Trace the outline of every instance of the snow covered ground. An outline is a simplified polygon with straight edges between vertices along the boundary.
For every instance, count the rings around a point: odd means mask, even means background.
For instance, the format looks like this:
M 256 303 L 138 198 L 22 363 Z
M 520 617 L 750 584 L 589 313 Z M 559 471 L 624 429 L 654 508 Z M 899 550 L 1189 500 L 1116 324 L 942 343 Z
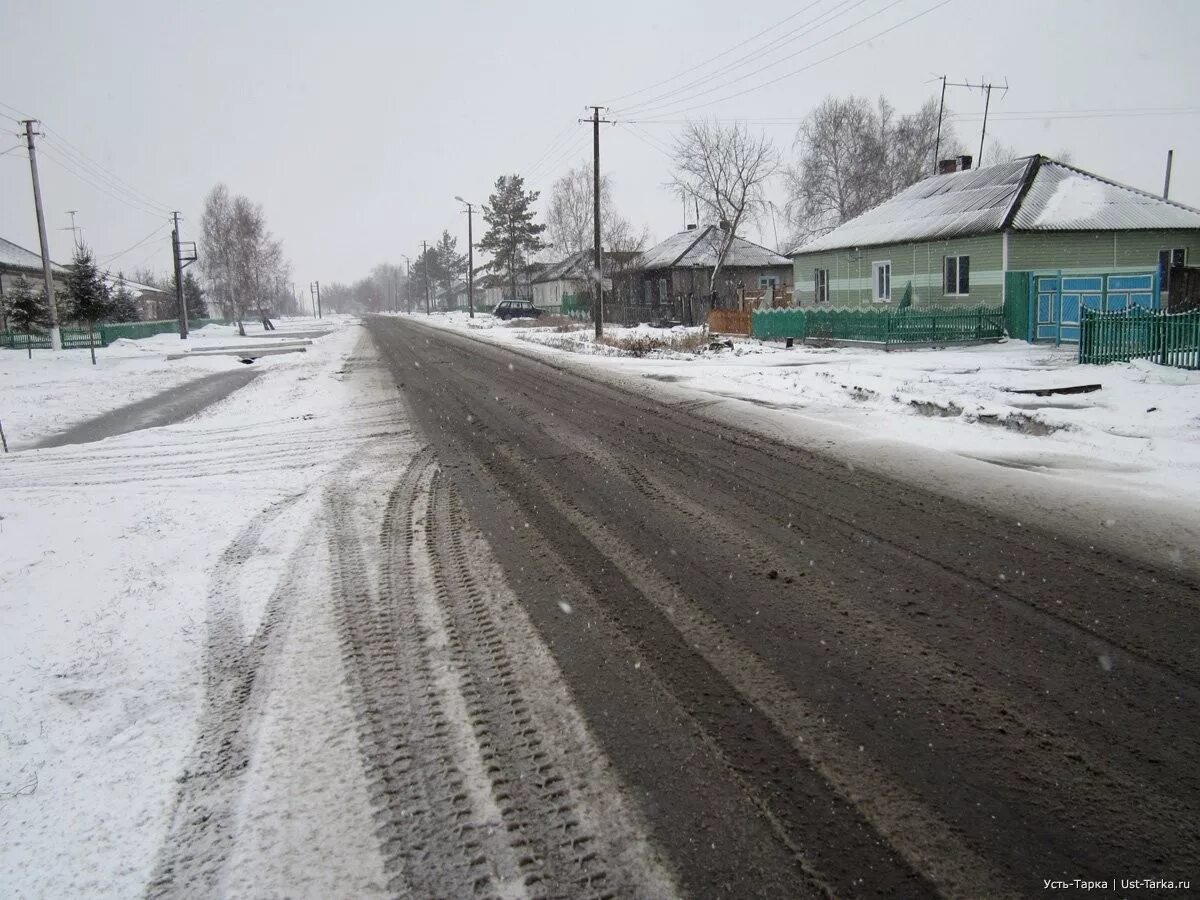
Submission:
M 860 348 L 820 348 L 735 339 L 733 348 L 687 353 L 664 351 L 632 359 L 610 346 L 596 346 L 590 326 L 563 334 L 553 328 L 509 327 L 487 317 L 452 313 L 431 316 L 431 324 L 463 330 L 528 351 L 585 354 L 593 366 L 678 386 L 716 398 L 737 400 L 804 420 L 818 420 L 852 429 L 864 438 L 892 440 L 912 445 L 914 454 L 926 449 L 1060 478 L 1123 485 L 1155 497 L 1178 498 L 1182 492 L 1200 501 L 1200 374 L 1139 362 L 1101 366 L 1079 366 L 1074 348 L 1033 345 L 1019 341 L 965 348 L 884 352 Z M 691 329 L 605 328 L 616 339 L 641 336 L 667 340 Z M 1042 396 L 1012 392 L 1098 383 L 1102 388 L 1090 393 Z
M 307 873 L 316 893 L 369 895 L 383 884 L 362 773 L 347 712 L 336 631 L 314 585 L 328 584 L 326 538 L 319 522 L 327 478 L 371 447 L 386 449 L 390 466 L 400 464 L 410 448 L 395 386 L 375 362 L 356 351 L 364 330 L 346 319 L 302 354 L 272 357 L 256 381 L 185 423 L 80 445 L 12 453 L 0 459 L 0 831 L 1 894 L 17 897 L 123 897 L 141 895 L 162 864 L 159 851 L 176 818 L 196 811 L 175 808 L 181 784 L 220 762 L 195 758 L 198 712 L 237 675 L 266 632 L 285 620 L 292 649 L 281 665 L 310 660 L 303 677 L 284 671 L 279 683 L 294 686 L 253 722 L 258 738 L 251 795 L 305 783 L 304 800 L 330 811 L 330 852 L 364 856 L 335 871 L 316 856 L 260 855 L 250 864 L 235 853 L 232 877 L 256 879 L 265 891 L 280 872 Z M 55 364 L 35 352 L 36 376 L 17 382 L 7 401 L 24 440 L 51 429 L 41 416 L 64 423 L 78 416 L 75 406 L 42 406 L 39 392 L 62 393 L 94 411 L 159 390 L 174 378 L 239 363 L 227 357 L 196 364 L 165 361 L 160 345 L 177 348 L 167 335 L 142 347 L 105 350 L 94 373 L 85 350 Z M 211 815 L 233 817 L 246 847 L 286 847 L 286 821 L 256 818 L 257 810 L 209 793 L 199 800 Z M 292 618 L 282 620 L 270 600 L 287 586 Z M 297 741 L 319 712 L 322 742 Z M 276 759 L 290 748 L 306 758 Z M 27 359 L 0 362 L 18 370 Z
M 31 358 L 26 351 L 0 349 L 0 421 L 11 448 L 26 447 L 51 434 L 105 412 L 212 373 L 244 366 L 233 356 L 199 356 L 182 359 L 168 358 L 186 351 L 238 345 L 250 346 L 283 342 L 278 338 L 265 338 L 260 322 L 247 322 L 247 338 L 240 337 L 235 326 L 210 325 L 192 332 L 185 343 L 174 332 L 137 340 L 120 339 L 107 348 L 96 349 L 97 365 L 93 366 L 87 348 L 60 351 L 34 350 Z M 328 317 L 320 322 L 310 318 L 277 319 L 275 336 L 344 325 L 348 319 Z M 253 365 L 267 368 L 279 364 L 278 357 L 263 357 Z

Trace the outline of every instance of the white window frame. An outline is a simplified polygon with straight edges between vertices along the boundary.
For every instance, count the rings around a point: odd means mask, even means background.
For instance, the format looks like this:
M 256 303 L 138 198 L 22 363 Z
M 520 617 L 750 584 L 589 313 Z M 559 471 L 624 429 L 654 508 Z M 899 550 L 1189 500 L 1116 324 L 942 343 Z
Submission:
M 814 267 L 814 303 L 826 303 L 829 299 L 829 268 Z
M 957 254 L 943 256 L 943 296 L 962 297 L 966 297 L 970 296 L 969 274 L 970 272 L 970 254 Z M 952 259 L 955 260 L 955 290 L 951 291 L 946 289 L 946 270 L 948 261 Z M 960 291 L 962 280 L 962 274 L 961 259 L 968 259 L 968 282 L 966 291 Z
M 885 260 L 881 261 L 873 261 L 872 266 L 872 295 L 874 302 L 883 303 L 891 302 L 891 282 L 892 264 L 891 260 Z M 886 266 L 886 291 L 881 294 L 879 290 L 880 272 Z

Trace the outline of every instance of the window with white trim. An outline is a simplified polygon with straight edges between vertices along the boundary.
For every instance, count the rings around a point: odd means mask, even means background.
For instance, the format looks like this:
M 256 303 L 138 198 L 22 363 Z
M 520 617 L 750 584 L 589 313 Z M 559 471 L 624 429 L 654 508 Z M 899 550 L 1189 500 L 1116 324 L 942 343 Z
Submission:
M 876 302 L 889 302 L 891 298 L 891 262 L 887 261 L 873 262 L 873 270 L 874 274 L 873 297 Z
M 944 294 L 950 296 L 969 296 L 969 256 L 964 255 L 960 256 L 944 256 Z
M 827 302 L 829 298 L 828 293 L 828 277 L 829 273 L 828 269 L 816 268 L 814 271 L 814 303 L 820 303 Z

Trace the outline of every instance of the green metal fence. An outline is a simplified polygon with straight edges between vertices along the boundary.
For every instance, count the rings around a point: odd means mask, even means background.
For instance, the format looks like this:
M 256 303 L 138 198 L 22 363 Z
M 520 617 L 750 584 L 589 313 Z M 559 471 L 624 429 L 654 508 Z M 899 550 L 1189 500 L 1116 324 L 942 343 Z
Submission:
M 124 323 L 104 324 L 97 326 L 103 337 L 103 344 L 106 346 L 118 338 L 133 339 L 139 339 L 153 336 L 158 334 L 176 332 L 179 327 L 178 320 L 171 319 Z M 193 330 L 201 328 L 216 320 L 204 318 L 189 321 L 189 328 Z
M 101 324 L 96 326 L 89 337 L 88 329 L 68 328 L 61 329 L 63 349 L 84 349 L 90 346 L 105 347 L 120 338 L 138 339 L 178 330 L 177 320 L 158 320 L 145 322 Z M 23 350 L 51 348 L 49 332 L 27 333 L 0 332 L 0 347 Z M 189 324 L 193 330 L 220 320 L 198 319 Z
M 51 342 L 49 332 L 31 334 L 8 332 L 0 332 L 0 347 L 19 350 L 42 349 L 51 349 Z M 100 330 L 92 331 L 90 339 L 87 329 L 73 329 L 65 328 L 60 331 L 64 349 L 74 349 L 87 348 L 93 344 L 98 347 L 103 346 Z
M 869 342 L 888 346 L 948 343 L 998 339 L 1005 335 L 1004 311 L 1001 307 L 953 308 L 896 311 L 886 310 L 828 309 L 775 309 L 754 311 L 751 326 L 751 336 L 761 339 L 821 339 Z
M 1126 311 L 1104 313 L 1086 311 L 1083 318 L 1079 346 L 1079 362 L 1084 363 L 1103 364 L 1113 362 L 1125 362 L 1135 359 L 1146 359 L 1164 365 L 1187 369 L 1200 369 L 1200 311 L 1173 313 L 1150 310 L 1133 309 Z

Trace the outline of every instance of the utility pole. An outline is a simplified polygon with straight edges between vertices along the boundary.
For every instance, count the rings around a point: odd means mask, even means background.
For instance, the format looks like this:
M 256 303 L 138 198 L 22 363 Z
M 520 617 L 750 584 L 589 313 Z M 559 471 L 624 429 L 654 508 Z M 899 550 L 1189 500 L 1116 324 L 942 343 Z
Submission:
M 430 290 L 428 267 L 429 262 L 427 252 L 427 242 L 423 240 L 422 245 L 423 249 L 422 260 L 422 266 L 425 290 L 427 316 L 431 315 Z
M 1173 149 L 1169 149 L 1167 155 L 1166 168 L 1163 195 L 1162 194 L 1164 200 L 1168 199 L 1173 159 Z
M 318 319 L 322 318 L 322 313 L 320 295 L 320 289 L 319 280 L 311 283 L 310 286 L 310 291 L 312 294 L 314 299 L 316 315 Z
M 459 196 L 455 196 L 458 201 L 466 205 L 468 214 L 468 287 L 469 317 L 474 319 L 473 288 L 473 204 L 464 200 Z
M 43 209 L 34 138 L 38 133 L 33 130 L 37 120 L 27 119 L 22 122 L 25 126 L 40 244 L 42 258 L 45 294 L 48 304 L 50 317 L 51 345 L 52 349 L 58 351 L 62 350 L 62 342 L 56 300 L 54 292 L 51 262 L 49 255 L 47 234 Z
M 189 331 L 187 311 L 183 291 L 179 236 L 179 211 L 172 212 L 173 228 L 171 235 L 173 264 L 180 339 L 187 339 Z
M 594 174 L 593 183 L 594 193 L 593 202 L 594 234 L 594 271 L 593 275 L 595 283 L 593 308 L 595 337 L 598 341 L 603 335 L 603 289 L 601 240 L 600 149 L 599 124 L 609 122 L 600 118 L 600 111 L 608 107 L 590 106 L 593 112 L 591 120 L 593 127 Z

